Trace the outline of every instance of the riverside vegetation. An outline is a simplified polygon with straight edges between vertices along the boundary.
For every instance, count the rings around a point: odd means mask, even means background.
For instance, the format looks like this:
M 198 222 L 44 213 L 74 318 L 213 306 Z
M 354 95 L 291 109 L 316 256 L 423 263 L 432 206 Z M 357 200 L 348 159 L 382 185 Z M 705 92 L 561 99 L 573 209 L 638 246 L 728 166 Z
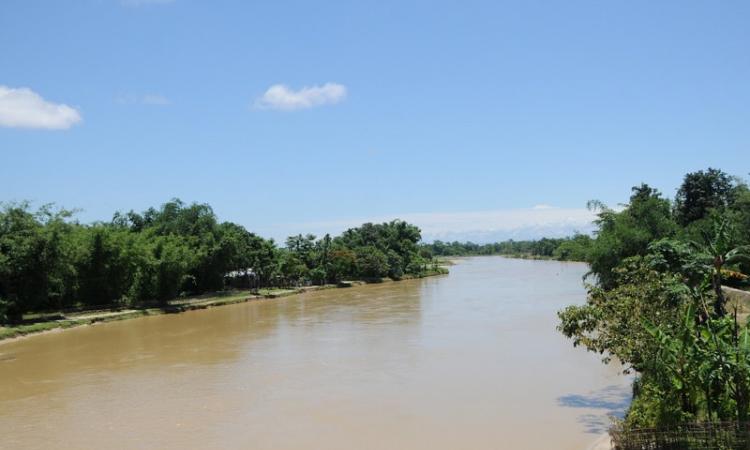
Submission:
M 174 306 L 175 300 L 235 288 L 271 296 L 304 286 L 334 284 L 347 280 L 379 281 L 386 277 L 395 280 L 445 272 L 425 249 L 418 247 L 421 235 L 418 227 L 399 220 L 380 224 L 369 223 L 347 230 L 339 237 L 306 235 L 290 236 L 281 248 L 272 240 L 263 238 L 234 223 L 219 221 L 208 204 L 186 204 L 176 198 L 157 209 L 151 208 L 143 212 L 116 213 L 111 221 L 86 224 L 77 222 L 72 211 L 44 206 L 33 212 L 27 203 L 4 204 L 0 213 L 0 325 L 25 325 L 27 331 L 39 331 L 56 323 L 38 323 L 64 312 L 109 308 L 147 309 Z M 61 326 L 78 324 L 80 320 L 67 320 Z M 283 288 L 274 293 L 266 288 Z M 196 303 L 186 300 L 177 303 Z
M 748 422 L 750 410 L 750 330 L 741 313 L 741 305 L 729 301 L 722 286 L 731 285 L 746 289 L 750 264 L 750 193 L 746 182 L 715 169 L 686 174 L 673 202 L 645 183 L 633 188 L 630 200 L 621 210 L 614 210 L 596 201 L 589 204 L 598 211 L 597 230 L 586 255 L 590 268 L 587 303 L 579 306 L 570 306 L 559 313 L 561 331 L 578 345 L 603 355 L 605 363 L 617 358 L 635 376 L 632 403 L 617 432 L 649 427 L 663 429 L 693 422 Z
M 500 255 L 519 258 L 542 259 L 551 259 L 565 261 L 586 261 L 588 252 L 593 241 L 591 236 L 584 234 L 577 233 L 573 236 L 564 238 L 544 238 L 537 240 L 523 240 L 519 241 L 509 240 L 501 242 L 482 244 L 470 242 L 444 242 L 437 240 L 430 244 L 423 244 L 423 248 L 427 249 L 433 256 L 477 256 Z
M 566 308 L 559 313 L 561 332 L 586 349 L 602 354 L 605 362 L 617 359 L 635 376 L 632 402 L 619 431 L 648 427 L 663 428 L 691 422 L 747 421 L 750 410 L 750 331 L 739 305 L 728 300 L 723 285 L 747 290 L 750 267 L 750 190 L 744 181 L 714 169 L 686 174 L 673 202 L 645 183 L 633 188 L 629 202 L 616 210 L 594 200 L 588 205 L 598 213 L 594 237 L 579 235 L 566 239 L 546 239 L 481 245 L 438 242 L 420 245 L 420 229 L 401 221 L 362 225 L 334 238 L 296 235 L 287 240 L 283 249 L 233 223 L 220 223 L 208 205 L 187 205 L 177 200 L 141 213 L 116 214 L 110 222 L 85 225 L 76 222 L 69 211 L 44 207 L 32 212 L 27 204 L 6 204 L 0 213 L 0 318 L 7 323 L 19 323 L 36 313 L 81 308 L 164 305 L 181 297 L 204 294 L 232 287 L 258 288 L 324 285 L 350 279 L 391 279 L 429 274 L 438 270 L 434 257 L 467 254 L 517 254 L 586 261 L 590 266 L 587 303 Z

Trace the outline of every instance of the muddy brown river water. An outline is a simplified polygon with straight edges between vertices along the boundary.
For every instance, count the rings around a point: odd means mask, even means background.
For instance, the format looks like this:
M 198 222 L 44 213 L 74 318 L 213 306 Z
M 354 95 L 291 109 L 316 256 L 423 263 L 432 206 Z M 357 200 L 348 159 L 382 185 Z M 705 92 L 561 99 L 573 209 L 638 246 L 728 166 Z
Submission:
M 171 315 L 157 316 L 73 329 L 0 344 L 0 449 L 463 449 L 537 449 L 584 450 L 606 430 L 609 414 L 621 414 L 629 400 L 629 380 L 619 374 L 620 368 L 601 365 L 599 357 L 576 348 L 556 331 L 556 311 L 568 304 L 585 301 L 581 278 L 587 269 L 583 264 L 484 257 L 463 259 L 448 276 L 318 292 Z

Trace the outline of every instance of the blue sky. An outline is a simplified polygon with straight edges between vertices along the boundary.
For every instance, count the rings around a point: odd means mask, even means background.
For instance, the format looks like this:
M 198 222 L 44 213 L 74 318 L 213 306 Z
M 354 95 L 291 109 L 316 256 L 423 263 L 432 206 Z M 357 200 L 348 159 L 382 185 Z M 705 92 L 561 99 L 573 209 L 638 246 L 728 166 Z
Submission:
M 29 200 L 79 208 L 81 221 L 108 220 L 114 210 L 141 210 L 174 197 L 211 204 L 221 219 L 234 221 L 264 235 L 279 238 L 295 232 L 334 232 L 363 221 L 401 217 L 421 225 L 427 237 L 485 239 L 563 233 L 586 227 L 585 201 L 595 198 L 614 205 L 627 199 L 630 187 L 644 180 L 672 196 L 684 173 L 713 166 L 746 178 L 750 169 L 750 2 L 634 1 L 485 1 L 266 2 L 175 0 L 5 0 L 0 7 L 0 200 Z

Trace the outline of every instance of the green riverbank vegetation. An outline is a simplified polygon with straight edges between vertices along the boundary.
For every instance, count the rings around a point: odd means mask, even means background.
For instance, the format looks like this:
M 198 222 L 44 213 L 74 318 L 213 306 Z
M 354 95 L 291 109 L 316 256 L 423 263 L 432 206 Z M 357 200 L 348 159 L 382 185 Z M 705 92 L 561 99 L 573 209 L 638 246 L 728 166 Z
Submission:
M 597 229 L 585 259 L 590 265 L 587 303 L 580 306 L 570 306 L 559 313 L 561 330 L 574 344 L 603 355 L 604 361 L 619 360 L 635 377 L 632 402 L 619 431 L 649 427 L 666 428 L 689 422 L 747 421 L 750 413 L 750 331 L 742 314 L 747 305 L 731 300 L 723 286 L 747 289 L 750 270 L 750 190 L 745 182 L 714 168 L 686 175 L 673 200 L 666 199 L 660 192 L 645 184 L 634 187 L 628 204 L 618 211 L 597 202 L 589 204 L 598 211 Z
M 591 236 L 584 234 L 576 234 L 572 237 L 560 238 L 544 238 L 537 240 L 509 240 L 495 243 L 479 244 L 471 242 L 444 242 L 437 240 L 432 243 L 421 244 L 423 248 L 436 257 L 465 256 L 480 256 L 499 255 L 518 258 L 539 259 L 551 259 L 565 261 L 586 261 L 593 241 Z
M 268 288 L 290 289 L 341 283 L 345 280 L 379 281 L 385 278 L 396 280 L 447 272 L 420 247 L 421 233 L 418 227 L 399 220 L 380 224 L 367 223 L 348 230 L 338 237 L 306 235 L 290 236 L 282 247 L 247 230 L 239 224 L 219 221 L 208 204 L 186 204 L 176 198 L 157 209 L 151 208 L 143 212 L 116 213 L 111 221 L 83 224 L 76 220 L 72 211 L 45 206 L 33 211 L 28 203 L 4 204 L 0 210 L 0 324 L 29 325 L 45 320 L 59 312 L 73 313 L 93 309 L 139 309 L 172 307 L 181 299 L 229 289 L 250 290 L 261 294 Z

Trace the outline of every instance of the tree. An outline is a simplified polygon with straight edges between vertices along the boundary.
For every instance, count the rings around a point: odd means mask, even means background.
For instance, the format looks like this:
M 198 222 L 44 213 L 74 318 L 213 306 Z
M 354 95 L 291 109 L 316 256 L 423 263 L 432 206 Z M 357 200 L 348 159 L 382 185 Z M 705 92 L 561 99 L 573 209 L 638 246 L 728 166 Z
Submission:
M 296 253 L 286 249 L 280 253 L 280 259 L 279 270 L 284 282 L 288 286 L 296 286 L 304 282 L 309 275 L 309 269 L 301 258 Z
M 250 247 L 250 257 L 252 262 L 251 266 L 257 277 L 257 287 L 270 285 L 275 274 L 278 268 L 279 252 L 273 239 L 267 240 L 257 236 L 253 235 L 252 243 Z
M 388 268 L 388 276 L 392 279 L 397 280 L 402 278 L 404 274 L 404 262 L 401 256 L 394 250 L 390 249 L 387 253 L 386 256 Z
M 601 286 L 605 288 L 613 288 L 616 281 L 613 270 L 626 258 L 639 255 L 645 255 L 651 242 L 662 238 L 674 236 L 678 228 L 672 217 L 669 201 L 661 197 L 660 192 L 644 184 L 633 188 L 629 203 L 620 213 L 604 206 L 598 202 L 590 202 L 590 206 L 599 210 L 597 224 L 599 229 L 588 253 L 588 261 L 591 267 L 591 273 L 596 276 Z
M 357 272 L 357 257 L 354 251 L 348 248 L 339 246 L 331 251 L 330 256 L 330 268 L 328 274 L 329 279 L 333 282 L 339 282 L 348 277 L 355 276 Z
M 562 240 L 553 252 L 553 256 L 557 259 L 571 261 L 586 261 L 588 257 L 588 253 L 592 243 L 592 238 L 588 235 L 576 233 L 572 238 Z
M 162 236 L 156 242 L 153 252 L 155 261 L 156 287 L 156 297 L 163 305 L 170 299 L 175 298 L 182 290 L 191 291 L 197 289 L 197 283 L 193 276 L 189 274 L 189 267 L 193 265 L 192 261 L 196 256 L 189 247 L 185 245 L 177 236 Z
M 177 296 L 222 290 L 226 285 L 247 287 L 290 286 L 312 282 L 318 284 L 341 281 L 344 277 L 377 278 L 388 275 L 396 279 L 407 273 L 418 274 L 424 263 L 419 248 L 420 233 L 417 227 L 398 220 L 380 224 L 365 224 L 336 238 L 326 235 L 318 240 L 312 234 L 289 237 L 286 249 L 278 249 L 273 240 L 266 240 L 233 223 L 219 222 L 209 204 L 187 204 L 177 198 L 156 207 L 141 212 L 115 213 L 110 222 L 84 225 L 71 220 L 72 212 L 45 206 L 31 212 L 28 203 L 4 205 L 0 211 L 0 322 L 19 321 L 26 312 L 85 305 L 143 304 L 156 300 L 164 304 Z
M 736 194 L 735 200 L 728 210 L 723 215 L 732 225 L 734 233 L 733 238 L 737 245 L 750 245 L 750 190 L 745 182 L 737 182 L 737 186 L 735 190 Z M 739 267 L 742 272 L 746 274 L 750 274 L 750 262 L 740 262 Z
M 650 268 L 662 273 L 669 273 L 681 275 L 685 283 L 692 288 L 696 288 L 706 279 L 707 273 L 706 267 L 701 257 L 688 242 L 681 241 L 676 239 L 664 238 L 651 243 L 648 248 L 648 253 L 645 260 Z
M 363 246 L 355 249 L 356 257 L 356 268 L 358 272 L 362 277 L 371 278 L 381 278 L 387 275 L 389 269 L 388 260 L 385 254 L 374 246 Z
M 561 321 L 558 328 L 564 335 L 573 340 L 574 346 L 582 345 L 589 350 L 598 353 L 605 354 L 605 362 L 609 362 L 611 357 L 615 357 L 635 371 L 642 371 L 646 362 L 654 356 L 657 349 L 649 338 L 649 333 L 644 324 L 644 320 L 652 321 L 657 325 L 674 323 L 680 320 L 679 306 L 691 303 L 690 291 L 679 275 L 671 273 L 662 273 L 653 269 L 644 257 L 637 256 L 627 259 L 613 273 L 616 288 L 607 289 L 594 285 L 588 285 L 589 293 L 586 304 L 567 307 L 558 314 Z
M 92 227 L 86 239 L 86 251 L 83 259 L 79 264 L 77 271 L 79 275 L 79 300 L 89 305 L 106 305 L 120 300 L 127 290 L 130 283 L 130 268 L 122 256 L 122 252 L 126 249 L 127 245 L 124 241 L 117 239 L 117 232 L 104 226 Z
M 395 279 L 401 278 L 404 273 L 418 273 L 424 265 L 419 253 L 419 242 L 422 236 L 419 228 L 400 220 L 396 220 L 380 224 L 366 223 L 359 227 L 347 230 L 338 238 L 334 240 L 336 247 L 353 249 L 356 253 L 355 276 L 367 278 L 378 278 L 388 275 Z M 380 267 L 383 260 L 384 266 Z
M 304 235 L 298 234 L 299 235 L 287 237 L 286 246 L 289 251 L 293 253 L 310 269 L 316 266 L 316 236 L 311 234 Z
M 736 187 L 732 177 L 718 169 L 709 168 L 705 171 L 699 171 L 687 174 L 677 193 L 675 200 L 675 214 L 679 223 L 684 226 L 707 216 L 711 209 L 724 209 L 733 203 L 736 197 Z
M 51 205 L 44 205 L 35 212 L 30 212 L 28 202 L 17 204 L 3 204 L 0 213 L 0 297 L 6 320 L 19 321 L 25 312 L 58 306 L 61 299 L 65 297 L 70 286 L 72 267 L 66 257 L 68 253 L 66 247 L 71 228 L 67 220 L 72 216 L 72 212 L 64 209 L 55 210 Z

